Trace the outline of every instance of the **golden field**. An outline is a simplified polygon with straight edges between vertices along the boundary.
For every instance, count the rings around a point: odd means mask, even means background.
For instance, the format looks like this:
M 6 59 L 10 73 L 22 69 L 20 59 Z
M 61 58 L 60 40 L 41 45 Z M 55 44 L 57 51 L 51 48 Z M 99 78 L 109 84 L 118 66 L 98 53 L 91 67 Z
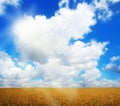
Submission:
M 0 91 L 0 106 L 120 106 L 120 88 L 1 88 Z

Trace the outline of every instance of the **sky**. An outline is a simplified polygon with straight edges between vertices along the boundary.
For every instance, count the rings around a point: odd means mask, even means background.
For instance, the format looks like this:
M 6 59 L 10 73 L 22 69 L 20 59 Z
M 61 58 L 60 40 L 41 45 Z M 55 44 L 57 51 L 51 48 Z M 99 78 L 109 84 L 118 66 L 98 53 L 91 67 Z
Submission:
M 120 87 L 120 23 L 120 0 L 0 0 L 0 87 L 64 87 Z

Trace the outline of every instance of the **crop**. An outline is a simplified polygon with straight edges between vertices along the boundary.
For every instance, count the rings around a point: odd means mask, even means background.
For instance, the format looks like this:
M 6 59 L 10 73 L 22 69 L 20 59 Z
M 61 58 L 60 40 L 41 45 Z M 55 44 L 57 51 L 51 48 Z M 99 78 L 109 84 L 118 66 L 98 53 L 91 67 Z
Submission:
M 0 91 L 0 106 L 120 106 L 120 88 L 1 88 Z

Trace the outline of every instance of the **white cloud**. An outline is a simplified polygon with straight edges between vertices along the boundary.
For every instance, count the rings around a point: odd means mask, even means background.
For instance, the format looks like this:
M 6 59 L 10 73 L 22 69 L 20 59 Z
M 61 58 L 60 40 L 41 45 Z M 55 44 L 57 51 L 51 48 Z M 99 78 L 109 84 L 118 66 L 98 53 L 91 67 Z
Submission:
M 96 23 L 95 19 L 94 18 L 95 15 L 91 7 L 91 6 L 88 5 L 84 3 L 78 5 L 76 10 L 71 10 L 66 8 L 62 8 L 58 11 L 56 12 L 55 16 L 54 16 L 49 19 L 48 19 L 44 16 L 38 15 L 34 18 L 30 16 L 26 16 L 22 19 L 16 22 L 14 26 L 14 31 L 16 43 L 17 46 L 19 51 L 21 52 L 22 57 L 27 59 L 31 59 L 35 61 L 39 61 L 42 63 L 46 63 L 48 58 L 56 56 L 61 55 L 64 48 L 65 47 L 68 45 L 70 39 L 72 38 L 76 39 L 80 38 L 81 39 L 83 38 L 85 34 L 89 33 L 91 31 L 90 27 Z
M 29 64 L 24 67 L 24 69 L 21 69 L 23 68 L 15 65 L 15 61 L 12 60 L 10 56 L 6 53 L 4 52 L 0 52 L 0 67 L 1 65 L 0 70 L 0 86 L 3 87 L 16 87 L 20 86 L 20 87 L 24 85 L 26 83 L 30 82 L 32 78 L 36 76 L 38 73 L 38 71 L 36 75 L 36 69 L 35 71 L 33 66 Z
M 83 55 L 82 51 L 84 51 L 84 47 L 79 48 L 81 49 L 71 50 L 73 48 L 66 49 L 65 53 L 62 54 L 70 57 L 66 58 L 63 57 L 54 58 L 50 59 L 49 60 L 47 64 L 44 64 L 40 65 L 39 63 L 40 70 L 43 70 L 44 74 L 44 78 L 45 78 L 44 80 L 50 84 L 48 85 L 57 86 L 64 86 L 69 87 L 75 85 L 73 86 L 77 85 L 75 86 L 80 86 L 80 83 L 74 82 L 73 83 L 74 78 L 77 79 L 81 78 L 86 81 L 89 80 L 94 82 L 95 81 L 100 77 L 100 72 L 97 68 L 97 61 L 95 60 L 91 60 L 95 58 L 92 58 L 92 56 L 90 56 L 89 60 L 84 60 L 84 57 L 82 61 L 81 59 L 82 58 L 78 56 L 77 53 L 80 53 L 82 55 Z M 61 59 L 62 58 L 62 60 L 67 61 L 67 62 L 69 61 L 69 64 L 67 63 L 62 63 L 63 61 L 61 62 Z M 84 74 L 80 74 L 80 75 L 78 74 L 82 72 L 83 70 L 84 72 Z M 101 53 L 99 54 L 98 52 L 99 56 L 96 56 L 98 59 Z M 66 60 L 69 58 L 71 58 L 72 62 L 70 60 Z M 92 47 L 88 46 L 88 48 L 92 49 Z M 54 85 L 55 82 L 58 85 Z M 78 45 L 78 49 L 79 47 L 81 45 Z M 64 54 L 66 53 L 66 50 L 68 54 Z M 93 54 L 90 54 L 94 56 L 94 52 Z M 82 42 L 78 41 L 81 43 L 84 43 Z M 76 56 L 77 57 L 73 57 L 74 54 L 74 56 Z M 73 55 L 72 56 L 71 54 L 73 53 Z M 87 48 L 86 46 L 85 50 Z M 80 52 L 77 51 L 81 51 L 81 53 Z M 85 57 L 87 58 L 86 55 Z M 94 46 L 93 44 L 92 46 Z
M 95 11 L 97 11 L 97 13 L 98 17 L 97 15 L 98 19 L 105 21 L 106 21 L 106 20 L 111 18 L 112 15 L 113 17 L 114 12 L 110 9 L 110 5 L 112 5 L 116 3 L 120 2 L 120 0 L 94 0 L 93 3 L 95 5 L 94 9 L 95 7 Z M 98 13 L 98 11 L 99 11 L 99 12 Z
M 95 0 L 95 4 L 96 8 L 108 10 L 108 0 Z
M 88 61 L 89 64 L 89 60 L 91 63 L 91 61 L 95 62 L 99 60 L 100 56 L 104 54 L 104 50 L 103 50 L 107 43 L 99 43 L 95 41 L 92 41 L 88 43 L 80 42 L 82 41 L 76 41 L 74 45 L 66 47 L 63 54 L 62 55 L 62 62 L 65 64 L 71 65 L 72 64 L 82 64 L 84 67 L 84 63 L 85 65 Z M 94 63 L 92 64 L 91 65 L 95 64 L 93 65 L 97 65 Z
M 120 60 L 120 56 L 113 56 L 111 59 L 112 62 L 119 60 Z
M 120 0 L 94 0 L 94 5 L 95 3 L 96 8 L 102 9 L 109 10 L 109 4 L 111 3 L 115 3 L 120 2 Z
M 114 12 L 110 9 L 110 5 L 114 5 L 116 3 L 120 2 L 120 0 L 94 0 L 90 2 L 89 5 L 91 5 L 96 13 L 98 14 L 96 15 L 98 19 L 105 21 L 106 21 L 106 20 L 111 18 L 112 15 L 113 17 Z M 71 1 L 69 0 L 61 0 L 59 4 L 60 9 L 61 8 L 64 7 L 69 8 L 69 5 Z M 76 6 L 77 2 L 76 0 L 73 0 L 73 2 Z M 85 2 L 84 0 L 82 1 Z
M 16 66 L 16 62 L 19 63 L 18 59 L 15 63 L 14 59 L 13 61 L 10 56 L 4 52 L 0 52 L 0 87 L 115 87 L 120 86 L 120 82 L 118 81 L 111 80 L 105 79 L 98 80 L 96 79 L 100 77 L 100 72 L 94 65 L 93 68 L 86 68 L 86 72 L 85 70 L 84 73 L 78 74 L 82 71 L 76 66 L 69 66 L 61 65 L 59 62 L 60 60 L 56 58 L 52 59 L 51 58 L 47 64 L 41 64 L 37 62 L 34 62 L 35 67 L 34 67 L 30 64 L 28 64 L 23 68 Z M 73 79 L 77 78 L 76 79 L 76 80 Z M 87 67 L 87 64 L 86 65 Z
M 0 14 L 4 14 L 5 8 L 6 10 L 6 5 L 18 6 L 16 5 L 18 5 L 20 0 L 0 0 Z
M 93 2 L 95 6 L 95 10 L 100 12 L 97 13 L 98 17 L 98 19 L 104 20 L 104 21 L 110 18 L 111 18 L 111 17 L 113 14 L 112 10 L 109 8 L 109 3 L 113 2 L 112 1 L 106 0 L 101 0 L 97 1 L 99 0 L 94 0 L 94 2 Z
M 105 68 L 107 70 L 108 70 L 120 73 L 120 66 L 116 64 L 112 63 L 108 63 Z
M 119 73 L 120 73 L 120 65 L 119 65 L 115 62 L 120 62 L 120 56 L 113 56 L 112 58 L 111 56 L 110 62 L 105 66 L 105 70 L 108 70 L 113 71 Z

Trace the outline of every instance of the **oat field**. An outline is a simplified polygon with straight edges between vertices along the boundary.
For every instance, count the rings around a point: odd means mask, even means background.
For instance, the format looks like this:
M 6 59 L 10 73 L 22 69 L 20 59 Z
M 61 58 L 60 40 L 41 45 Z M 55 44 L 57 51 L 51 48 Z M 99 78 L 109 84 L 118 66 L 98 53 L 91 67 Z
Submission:
M 1 88 L 0 91 L 0 106 L 120 106 L 120 88 Z

